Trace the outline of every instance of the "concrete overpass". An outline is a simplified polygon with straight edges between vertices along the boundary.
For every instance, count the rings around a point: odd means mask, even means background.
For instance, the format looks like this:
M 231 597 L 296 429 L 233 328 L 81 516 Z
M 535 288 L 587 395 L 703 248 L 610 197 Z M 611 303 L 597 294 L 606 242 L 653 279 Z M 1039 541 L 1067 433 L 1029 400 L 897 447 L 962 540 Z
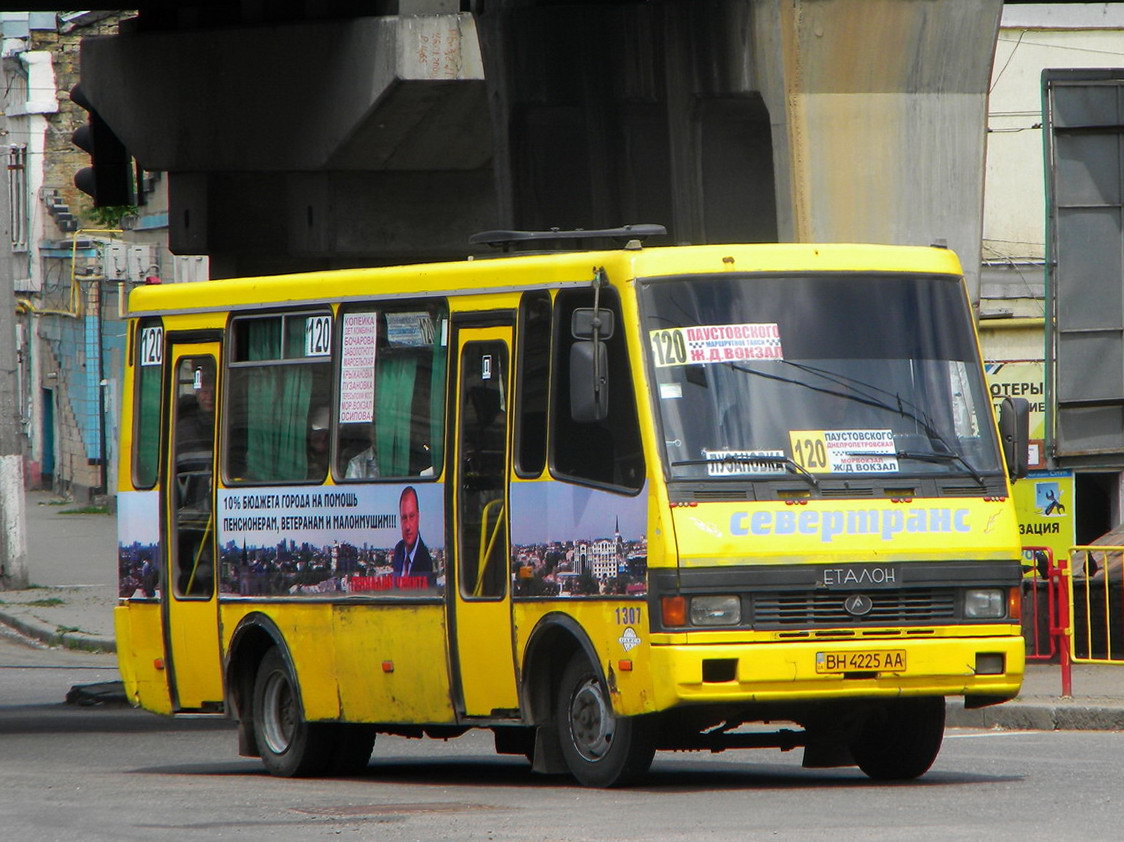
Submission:
M 977 298 L 987 89 L 1002 0 L 717 0 L 579 3 L 544 0 L 408 0 L 336 3 L 152 3 L 118 36 L 84 41 L 81 59 L 84 92 L 144 167 L 169 173 L 171 248 L 181 254 L 210 254 L 215 276 L 456 257 L 469 253 L 468 233 L 494 227 L 604 227 L 629 222 L 664 222 L 674 242 L 813 240 L 926 244 L 941 238 L 960 253 Z

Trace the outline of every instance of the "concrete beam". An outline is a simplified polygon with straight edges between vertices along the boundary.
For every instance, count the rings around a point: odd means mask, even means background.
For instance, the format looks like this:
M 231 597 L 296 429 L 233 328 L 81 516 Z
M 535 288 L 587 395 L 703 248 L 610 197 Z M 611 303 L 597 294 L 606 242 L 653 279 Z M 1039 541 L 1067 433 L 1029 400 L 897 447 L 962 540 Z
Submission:
M 81 59 L 82 86 L 95 106 L 145 169 L 178 172 L 305 171 L 323 169 L 473 169 L 486 165 L 491 155 L 488 116 L 484 109 L 483 70 L 473 16 L 466 14 L 375 17 L 280 26 L 197 31 L 143 32 L 83 40 Z
M 170 173 L 170 249 L 177 254 L 211 254 L 212 277 L 219 277 L 463 258 L 474 251 L 466 240 L 471 233 L 498 227 L 490 170 L 471 171 L 271 173 L 220 174 Z

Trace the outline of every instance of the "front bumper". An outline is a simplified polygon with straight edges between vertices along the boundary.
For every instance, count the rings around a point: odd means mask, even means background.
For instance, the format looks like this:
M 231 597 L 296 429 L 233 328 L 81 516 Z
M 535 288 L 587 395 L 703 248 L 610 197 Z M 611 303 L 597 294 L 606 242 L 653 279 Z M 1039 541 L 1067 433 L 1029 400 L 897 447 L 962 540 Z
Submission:
M 1025 667 L 1025 643 L 1019 635 L 927 639 L 827 640 L 793 642 L 653 645 L 651 649 L 652 674 L 655 678 L 654 697 L 657 710 L 696 704 L 767 703 L 905 696 L 982 696 L 1011 699 L 1019 692 Z M 862 672 L 823 674 L 816 671 L 817 654 L 879 651 L 904 650 L 907 669 L 899 672 Z M 1002 656 L 1001 674 L 976 674 L 979 655 Z M 983 662 L 997 663 L 992 656 Z

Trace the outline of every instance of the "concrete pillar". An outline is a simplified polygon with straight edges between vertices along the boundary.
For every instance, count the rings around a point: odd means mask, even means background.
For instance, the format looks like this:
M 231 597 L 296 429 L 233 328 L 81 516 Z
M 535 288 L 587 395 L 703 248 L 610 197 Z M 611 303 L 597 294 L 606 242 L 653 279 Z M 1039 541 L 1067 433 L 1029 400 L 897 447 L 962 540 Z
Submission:
M 18 399 L 15 317 L 12 277 L 11 232 L 9 226 L 8 191 L 3 189 L 0 193 L 0 589 L 25 588 L 28 582 L 26 566 L 27 559 L 26 530 L 24 511 L 23 450 L 19 419 L 20 403 Z
M 860 241 L 923 245 L 942 239 L 961 256 L 973 301 L 978 300 L 988 86 L 1002 5 L 999 0 L 761 0 L 755 4 L 758 76 L 774 125 L 774 143 L 782 237 L 802 241 Z

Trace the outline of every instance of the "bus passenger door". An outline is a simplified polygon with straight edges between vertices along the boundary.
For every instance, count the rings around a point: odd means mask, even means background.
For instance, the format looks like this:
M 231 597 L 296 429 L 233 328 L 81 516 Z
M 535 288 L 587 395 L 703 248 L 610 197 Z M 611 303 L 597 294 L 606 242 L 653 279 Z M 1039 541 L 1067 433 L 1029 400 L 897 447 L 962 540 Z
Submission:
M 216 588 L 216 551 L 213 474 L 215 462 L 217 373 L 220 343 L 177 343 L 171 337 L 166 358 L 170 360 L 171 432 L 162 503 L 168 552 L 163 573 L 164 636 L 168 678 L 174 711 L 221 711 L 223 695 Z
M 461 328 L 457 335 L 457 366 L 453 522 L 454 566 L 449 586 L 455 681 L 458 687 L 460 712 L 467 717 L 512 717 L 519 708 L 513 645 L 509 566 L 507 485 L 510 400 L 510 355 L 513 328 L 509 327 Z

